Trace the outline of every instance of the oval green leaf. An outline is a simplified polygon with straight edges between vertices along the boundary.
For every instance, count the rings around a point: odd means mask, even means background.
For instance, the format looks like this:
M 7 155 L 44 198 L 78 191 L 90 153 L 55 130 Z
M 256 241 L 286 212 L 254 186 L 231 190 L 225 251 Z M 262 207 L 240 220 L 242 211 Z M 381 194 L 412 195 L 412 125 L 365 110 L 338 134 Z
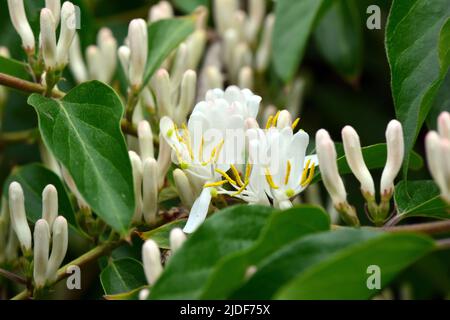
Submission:
M 130 258 L 121 259 L 112 261 L 100 274 L 100 278 L 102 286 L 106 295 L 114 295 L 131 292 L 146 285 L 147 283 L 142 264 L 138 261 Z

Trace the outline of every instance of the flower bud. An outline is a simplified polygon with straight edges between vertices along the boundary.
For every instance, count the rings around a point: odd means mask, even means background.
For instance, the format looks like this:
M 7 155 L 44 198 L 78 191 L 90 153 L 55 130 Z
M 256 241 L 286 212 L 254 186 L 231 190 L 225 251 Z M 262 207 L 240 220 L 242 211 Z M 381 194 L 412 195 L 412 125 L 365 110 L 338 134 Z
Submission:
M 148 289 L 143 289 L 139 291 L 139 300 L 147 300 L 148 297 L 150 293 L 150 290 Z
M 148 21 L 151 22 L 155 22 L 161 20 L 170 18 L 174 16 L 173 9 L 171 5 L 168 1 L 161 1 L 157 4 L 152 6 L 149 11 L 148 17 Z
M 126 77 L 128 78 L 129 76 L 129 69 L 130 55 L 131 55 L 129 47 L 125 46 L 121 46 L 118 50 L 118 54 L 119 60 Z
M 223 37 L 223 59 L 226 66 L 231 70 L 231 68 L 233 64 L 234 54 L 237 47 L 239 43 L 239 39 L 237 31 L 233 29 L 228 29 L 230 30 L 227 30 Z
M 51 10 L 53 16 L 55 21 L 55 29 L 59 23 L 60 16 L 61 10 L 61 1 L 59 0 L 46 0 L 45 3 L 45 7 Z
M 170 75 L 171 83 L 174 88 L 177 88 L 181 82 L 182 77 L 188 66 L 188 56 L 187 47 L 186 43 L 181 43 L 176 51 L 175 59 L 174 60 L 170 71 Z
M 24 196 L 23 191 L 21 185 L 17 182 L 12 182 L 9 187 L 9 207 L 11 222 L 13 227 L 21 246 L 23 253 L 31 251 L 31 240 L 32 242 L 31 232 L 27 220 L 25 209 Z
M 191 186 L 188 178 L 184 171 L 180 169 L 175 169 L 173 172 L 173 176 L 176 188 L 179 196 L 183 205 L 188 208 L 191 208 L 195 200 L 195 197 Z
M 448 140 L 450 140 L 450 113 L 446 111 L 445 111 L 441 113 L 438 118 L 438 131 L 442 138 L 444 138 Z
M 245 24 L 247 20 L 247 16 L 245 12 L 241 10 L 237 10 L 233 15 L 233 19 L 232 24 L 233 22 L 233 29 L 237 30 L 239 40 L 241 41 L 245 41 L 246 32 L 245 29 Z
M 159 150 L 157 162 L 158 172 L 159 170 L 158 181 L 158 188 L 162 188 L 163 187 L 166 176 L 171 164 L 171 148 L 168 144 L 164 138 L 164 137 L 161 133 L 159 136 Z
M 449 161 L 450 155 L 449 154 L 445 155 L 445 152 L 450 152 L 448 146 L 448 140 L 441 138 L 436 131 L 432 131 L 427 134 L 425 141 L 426 152 L 428 167 L 433 178 L 440 190 L 443 197 L 446 201 L 450 202 L 450 171 L 449 167 L 450 159 Z
M 209 90 L 217 88 L 222 89 L 223 89 L 223 85 L 224 81 L 223 76 L 221 72 L 217 67 L 213 66 L 209 66 L 206 70 L 205 75 L 205 89 Z
M 231 70 L 231 75 L 232 79 L 238 80 L 239 71 L 243 68 L 252 64 L 252 54 L 249 47 L 246 43 L 243 42 L 238 44 L 233 53 L 232 62 L 230 70 Z
M 347 162 L 351 170 L 360 183 L 361 185 L 361 190 L 366 199 L 373 199 L 375 195 L 375 188 L 373 179 L 365 163 L 362 153 L 359 136 L 355 130 L 350 126 L 346 126 L 342 131 L 342 136 L 345 153 Z
M 98 79 L 103 71 L 102 70 L 102 57 L 100 51 L 98 47 L 94 45 L 91 45 L 86 48 L 86 59 L 88 68 L 89 78 L 90 80 Z
M 35 224 L 34 235 L 34 248 L 33 255 L 34 269 L 33 276 L 36 288 L 41 288 L 45 285 L 47 278 L 47 270 L 49 254 L 50 230 L 47 221 L 43 219 L 39 219 Z
M 137 133 L 139 141 L 140 156 L 143 161 L 144 161 L 149 158 L 154 158 L 153 135 L 152 130 L 148 121 L 144 120 L 143 120 L 138 123 Z
M 387 155 L 387 159 L 385 167 L 382 174 L 380 186 L 380 193 L 382 197 L 387 198 L 391 197 L 393 192 L 394 186 L 393 182 L 398 173 L 401 168 L 403 160 L 404 152 L 404 144 L 402 126 L 397 120 L 392 120 L 388 125 L 386 131 Z
M 102 58 L 103 71 L 100 78 L 98 80 L 102 81 L 106 83 L 110 83 L 112 78 L 115 73 L 117 65 L 117 42 L 112 33 L 110 29 L 106 28 L 102 28 L 99 32 L 97 36 L 97 41 L 98 45 Z
M 172 253 L 178 250 L 186 240 L 186 236 L 183 231 L 179 228 L 175 228 L 171 230 L 170 235 L 170 248 L 172 252 Z
M 69 66 L 72 73 L 77 83 L 81 83 L 88 80 L 88 74 L 86 66 L 83 59 L 80 43 L 79 36 L 75 33 L 69 52 Z
M 42 218 L 46 220 L 51 229 L 54 221 L 58 215 L 58 194 L 56 189 L 53 185 L 49 184 L 44 189 L 42 195 Z
M 141 222 L 142 218 L 142 187 L 143 171 L 141 159 L 135 152 L 129 150 L 129 155 L 131 163 L 134 186 L 135 200 L 135 212 L 131 222 L 136 223 Z
M 282 129 L 286 127 L 291 127 L 292 125 L 292 117 L 289 111 L 285 110 L 281 110 L 278 116 L 277 123 L 276 125 L 278 129 Z
M 147 280 L 150 285 L 154 285 L 160 276 L 163 270 L 161 259 L 160 251 L 157 244 L 152 240 L 147 240 L 144 244 L 142 248 L 142 255 L 144 270 Z
M 239 72 L 238 83 L 239 88 L 247 88 L 251 90 L 253 90 L 254 81 L 253 77 L 254 77 L 252 68 L 248 66 L 244 66 Z
M 33 32 L 29 24 L 25 11 L 23 0 L 8 0 L 8 5 L 10 17 L 13 25 L 15 29 L 21 38 L 23 47 L 25 51 L 29 54 L 34 53 L 35 45 L 35 40 Z
M 254 42 L 259 31 L 263 20 L 266 13 L 266 1 L 254 0 L 249 0 L 248 4 L 249 10 L 249 21 L 247 26 L 246 35 L 247 38 L 250 42 Z
M 48 266 L 46 276 L 49 281 L 54 282 L 56 279 L 58 269 L 62 263 L 66 255 L 68 246 L 68 225 L 66 219 L 62 216 L 58 216 L 55 220 L 53 224 L 52 237 L 52 248 L 50 257 L 48 262 Z
M 271 55 L 272 36 L 275 19 L 275 15 L 271 14 L 267 16 L 265 22 L 264 29 L 261 41 L 256 53 L 256 59 L 255 63 L 256 67 L 256 70 L 260 72 L 264 72 L 267 68 L 269 64 Z
M 135 89 L 140 87 L 142 84 L 145 67 L 147 60 L 148 50 L 148 46 L 147 25 L 144 19 L 135 19 L 130 22 L 128 31 L 128 35 L 130 51 L 130 56 L 129 79 L 131 84 Z
M 202 57 L 204 52 L 207 39 L 206 30 L 199 29 L 194 32 L 187 40 L 187 44 L 188 62 L 186 67 L 190 69 L 196 70 Z
M 192 70 L 187 70 L 184 74 L 181 84 L 180 91 L 180 98 L 178 107 L 177 112 L 177 123 L 181 124 L 181 123 L 185 122 L 188 115 L 192 110 L 194 105 L 196 93 L 197 79 L 196 72 Z
M 49 69 L 55 69 L 57 61 L 56 58 L 56 43 L 55 24 L 53 16 L 50 10 L 51 9 L 43 8 L 40 15 L 40 35 L 42 54 L 46 68 Z
M 153 76 L 152 83 L 154 88 L 157 101 L 158 113 L 160 117 L 166 116 L 173 117 L 173 109 L 171 101 L 171 84 L 168 72 L 164 69 L 159 69 L 154 77 Z
M 156 219 L 158 204 L 158 168 L 156 160 L 152 158 L 147 158 L 149 159 L 144 160 L 143 167 L 143 210 L 144 220 L 149 224 L 153 223 Z
M 76 14 L 74 5 L 71 2 L 67 1 L 63 5 L 61 11 L 61 19 L 60 34 L 56 50 L 57 50 L 57 62 L 58 68 L 63 69 L 67 64 L 69 60 L 69 50 L 76 32 L 75 24 L 76 18 L 75 14 Z
M 215 20 L 216 29 L 218 30 L 219 34 L 223 36 L 228 29 L 233 27 L 233 16 L 235 12 L 239 9 L 239 2 L 236 0 L 214 0 L 213 4 L 214 22 Z

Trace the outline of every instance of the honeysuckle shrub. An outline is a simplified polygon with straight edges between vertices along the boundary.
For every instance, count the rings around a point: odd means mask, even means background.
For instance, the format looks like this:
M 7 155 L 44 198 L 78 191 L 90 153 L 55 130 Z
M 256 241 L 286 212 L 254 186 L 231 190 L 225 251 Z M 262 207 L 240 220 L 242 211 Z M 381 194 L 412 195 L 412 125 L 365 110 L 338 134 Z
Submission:
M 447 0 L 375 1 L 337 0 L 252 0 L 120 1 L 0 0 L 0 177 L 2 181 L 0 224 L 0 299 L 103 298 L 114 300 L 131 299 L 405 299 L 447 298 L 450 293 L 448 266 L 450 255 L 450 136 L 449 89 L 450 7 Z

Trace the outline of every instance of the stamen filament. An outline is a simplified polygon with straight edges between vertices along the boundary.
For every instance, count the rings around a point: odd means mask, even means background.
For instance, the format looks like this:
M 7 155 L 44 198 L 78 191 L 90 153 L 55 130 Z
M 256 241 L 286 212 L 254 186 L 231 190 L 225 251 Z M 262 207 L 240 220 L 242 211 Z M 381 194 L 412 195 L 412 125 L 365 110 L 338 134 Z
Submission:
M 281 111 L 277 111 L 277 112 L 273 118 L 272 121 L 272 125 L 270 126 L 275 127 L 276 127 L 280 112 Z
M 284 182 L 285 186 L 286 185 L 288 184 L 291 170 L 291 164 L 289 160 L 287 160 L 286 172 Z
M 215 171 L 223 176 L 230 184 L 235 185 L 236 185 L 236 182 L 225 172 L 224 171 L 217 168 L 216 167 Z
M 300 185 L 303 187 L 305 187 L 310 184 L 313 178 L 314 178 L 315 168 L 315 164 L 313 163 L 309 171 L 308 178 Z
M 309 159 L 306 163 L 306 164 L 303 170 L 302 175 L 300 182 L 301 186 L 306 179 L 307 179 L 307 175 L 309 167 L 311 160 Z
M 249 181 L 246 181 L 245 184 L 242 185 L 241 188 L 231 195 L 231 196 L 235 196 L 240 194 L 245 190 L 249 183 Z
M 226 180 L 222 180 L 220 181 L 209 183 L 204 184 L 204 188 L 211 187 L 216 187 L 221 186 L 229 182 Z
M 273 118 L 272 114 L 271 117 L 270 115 L 266 123 L 265 129 L 269 129 L 271 126 Z
M 266 168 L 265 170 L 265 174 L 266 180 L 271 188 L 274 189 L 278 189 L 279 187 L 274 183 L 273 178 L 270 172 L 269 168 Z
M 237 183 L 241 188 L 244 184 L 241 179 L 240 175 L 236 167 L 232 164 L 230 166 L 233 173 L 235 177 Z
M 247 181 L 248 181 L 251 173 L 252 168 L 252 164 L 248 163 L 246 166 L 245 176 L 244 180 Z
M 300 120 L 300 118 L 296 118 L 294 122 L 293 122 L 291 126 L 292 130 L 294 130 L 297 126 Z

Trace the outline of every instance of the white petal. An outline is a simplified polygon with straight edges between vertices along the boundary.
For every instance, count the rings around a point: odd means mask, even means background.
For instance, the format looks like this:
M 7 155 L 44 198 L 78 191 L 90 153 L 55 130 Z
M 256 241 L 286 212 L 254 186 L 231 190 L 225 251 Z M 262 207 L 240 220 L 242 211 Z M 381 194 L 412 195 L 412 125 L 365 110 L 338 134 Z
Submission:
M 209 205 L 212 197 L 211 194 L 211 188 L 205 188 L 201 193 L 194 203 L 190 212 L 188 220 L 183 230 L 186 233 L 193 233 L 203 222 L 206 218 L 208 211 Z

